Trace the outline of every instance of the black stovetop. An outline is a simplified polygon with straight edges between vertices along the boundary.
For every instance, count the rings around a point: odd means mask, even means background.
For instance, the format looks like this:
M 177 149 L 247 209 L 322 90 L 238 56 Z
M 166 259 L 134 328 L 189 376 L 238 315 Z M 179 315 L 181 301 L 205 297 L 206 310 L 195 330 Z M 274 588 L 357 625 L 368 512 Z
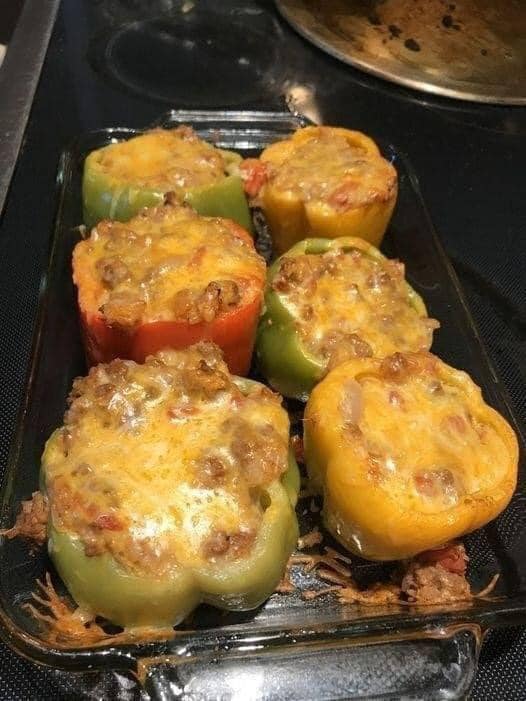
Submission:
M 54 183 L 60 149 L 81 132 L 107 126 L 144 127 L 169 108 L 250 108 L 273 110 L 295 107 L 316 121 L 357 128 L 406 152 L 416 169 L 432 219 L 464 285 L 468 300 L 496 369 L 509 389 L 518 416 L 526 426 L 526 174 L 526 108 L 476 105 L 431 97 L 387 84 L 341 64 L 305 42 L 280 19 L 270 1 L 234 2 L 156 0 L 146 3 L 139 0 L 64 0 L 60 9 L 0 227 L 0 383 L 5 398 L 0 407 L 0 466 L 5 466 L 27 364 L 42 271 L 45 266 L 55 207 Z M 524 699 L 526 631 L 510 629 L 492 633 L 484 648 L 473 698 Z M 2 646 L 0 650 L 0 698 L 5 699 L 42 699 L 61 698 L 55 673 L 29 665 Z M 187 11 L 176 27 L 169 16 L 183 5 Z

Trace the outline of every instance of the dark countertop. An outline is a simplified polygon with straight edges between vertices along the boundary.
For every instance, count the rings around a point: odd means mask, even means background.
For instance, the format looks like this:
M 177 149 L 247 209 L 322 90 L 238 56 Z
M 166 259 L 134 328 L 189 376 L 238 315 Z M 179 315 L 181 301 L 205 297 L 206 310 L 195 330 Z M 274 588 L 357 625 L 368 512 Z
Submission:
M 393 86 L 349 68 L 310 46 L 277 18 L 271 2 L 250 2 L 256 20 L 260 10 L 276 16 L 266 28 L 268 43 L 260 47 L 269 74 L 262 77 L 258 94 L 247 92 L 247 103 L 234 105 L 270 109 L 284 109 L 283 92 L 296 97 L 298 107 L 316 111 L 321 121 L 360 129 L 407 152 L 415 168 L 434 223 L 464 285 L 468 300 L 493 362 L 509 391 L 519 419 L 526 426 L 526 278 L 526 108 L 480 106 L 424 96 Z M 144 99 L 104 78 L 99 62 L 104 49 L 103 25 L 129 20 L 134 3 L 67 0 L 59 12 L 0 227 L 0 289 L 3 302 L 0 308 L 0 383 L 5 397 L 0 409 L 0 465 L 5 465 L 30 351 L 31 336 L 55 209 L 54 183 L 60 148 L 80 133 L 100 126 L 145 126 L 170 107 L 193 107 L 198 95 L 182 73 L 176 76 L 180 94 L 194 97 L 194 104 Z M 491 633 L 483 651 L 473 698 L 523 699 L 525 630 L 510 629 Z M 54 673 L 30 665 L 2 647 L 0 651 L 0 697 L 7 699 L 60 698 Z M 208 95 L 221 94 L 211 74 Z M 91 41 L 91 51 L 98 73 L 85 59 Z M 148 55 L 137 57 L 147 71 Z

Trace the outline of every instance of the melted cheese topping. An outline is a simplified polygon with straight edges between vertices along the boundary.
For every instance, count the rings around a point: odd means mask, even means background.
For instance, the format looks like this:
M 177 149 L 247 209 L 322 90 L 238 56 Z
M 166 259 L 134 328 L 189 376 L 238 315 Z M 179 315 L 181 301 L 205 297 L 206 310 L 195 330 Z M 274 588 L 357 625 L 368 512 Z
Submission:
M 255 382 L 242 392 L 231 379 L 217 349 L 210 344 L 200 344 L 187 351 L 167 351 L 148 359 L 144 365 L 119 360 L 93 368 L 88 377 L 76 380 L 64 427 L 54 433 L 45 450 L 43 465 L 54 527 L 81 537 L 88 555 L 110 552 L 119 563 L 132 572 L 158 574 L 179 565 L 193 566 L 223 557 L 239 557 L 252 547 L 265 509 L 266 486 L 287 470 L 289 420 L 276 395 Z
M 370 153 L 364 148 L 352 144 L 342 136 L 328 129 L 317 131 L 315 136 L 305 141 L 294 143 L 290 153 L 280 165 L 269 164 L 268 182 L 277 189 L 294 193 L 299 196 L 306 202 L 314 201 L 329 204 L 339 211 L 389 199 L 392 195 L 397 181 L 396 171 L 392 165 L 379 155 Z
M 430 354 L 407 355 L 396 354 L 385 359 L 378 369 L 364 372 L 342 384 L 338 399 L 342 422 L 342 433 L 364 466 L 364 477 L 409 509 L 427 513 L 442 512 L 481 492 L 491 494 L 492 488 L 506 477 L 509 466 L 509 449 L 498 421 L 504 421 L 485 405 L 478 390 L 467 374 L 452 369 Z
M 231 299 L 233 306 L 252 300 L 265 282 L 265 264 L 250 242 L 239 237 L 228 220 L 200 217 L 191 208 L 168 205 L 147 209 L 127 223 L 104 221 L 92 230 L 90 237 L 76 246 L 74 253 L 74 278 L 79 290 L 79 300 L 81 308 L 95 312 L 100 309 L 110 321 L 131 326 L 141 323 L 180 318 L 181 306 L 176 295 L 184 291 L 196 295 L 203 293 L 211 282 L 235 282 L 238 294 Z
M 336 248 L 322 255 L 309 254 L 283 259 L 273 284 L 282 302 L 297 321 L 298 331 L 306 348 L 331 367 L 350 357 L 382 357 L 398 350 L 407 351 L 428 350 L 431 346 L 433 329 L 439 326 L 437 322 L 426 317 L 424 304 L 410 289 L 404 278 L 404 266 L 396 261 L 375 258 L 356 248 L 346 251 Z
M 154 129 L 127 141 L 111 144 L 96 151 L 91 156 L 90 166 L 120 182 L 123 186 L 130 185 L 162 192 L 172 191 L 180 192 L 213 184 L 225 178 L 227 166 L 223 152 L 197 137 L 190 127 L 179 127 L 172 130 Z

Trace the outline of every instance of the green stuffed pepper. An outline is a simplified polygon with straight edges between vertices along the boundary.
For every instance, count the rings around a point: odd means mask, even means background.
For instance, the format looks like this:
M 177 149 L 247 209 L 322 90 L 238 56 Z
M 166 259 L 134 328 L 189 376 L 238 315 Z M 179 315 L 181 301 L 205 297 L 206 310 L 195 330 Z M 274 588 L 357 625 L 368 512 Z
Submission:
M 252 230 L 252 222 L 239 171 L 241 157 L 235 153 L 216 148 L 198 137 L 190 127 L 183 126 L 172 129 L 154 129 L 125 141 L 111 144 L 91 152 L 85 160 L 82 188 L 84 223 L 90 228 L 103 219 L 128 221 L 144 207 L 161 204 L 168 193 L 178 201 L 188 203 L 202 216 L 218 216 L 232 219 L 248 230 Z
M 271 595 L 282 576 L 289 557 L 297 542 L 298 530 L 294 509 L 299 488 L 299 472 L 289 447 L 289 420 L 276 395 L 259 383 L 230 375 L 217 347 L 204 342 L 184 351 L 165 351 L 147 359 L 143 365 L 120 360 L 93 368 L 88 377 L 75 380 L 63 428 L 57 429 L 47 443 L 42 462 L 43 483 L 49 502 L 48 549 L 59 573 L 75 601 L 84 609 L 125 627 L 177 625 L 199 604 L 205 602 L 223 609 L 239 611 L 256 608 Z
M 353 236 L 333 239 L 312 238 L 301 241 L 274 262 L 268 271 L 264 312 L 259 325 L 256 347 L 260 369 L 271 385 L 285 396 L 305 400 L 314 386 L 334 367 L 352 357 L 381 357 L 396 351 L 428 350 L 431 346 L 433 329 L 439 325 L 436 321 L 428 318 L 424 302 L 405 280 L 403 263 L 386 258 L 370 244 Z

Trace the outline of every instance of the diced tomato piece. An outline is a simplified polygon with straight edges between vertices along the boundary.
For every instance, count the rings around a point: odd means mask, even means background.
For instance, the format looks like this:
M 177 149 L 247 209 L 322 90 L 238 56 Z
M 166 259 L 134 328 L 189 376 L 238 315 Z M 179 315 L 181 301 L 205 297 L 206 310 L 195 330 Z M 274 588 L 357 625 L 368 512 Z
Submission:
M 353 196 L 353 194 L 357 187 L 357 182 L 350 180 L 344 182 L 329 195 L 328 202 L 329 204 L 336 208 L 340 208 L 345 209 L 349 203 Z
M 466 573 L 467 561 L 468 560 L 463 546 L 455 543 L 451 543 L 440 548 L 432 550 L 426 551 L 418 555 L 418 561 L 424 564 L 438 564 L 451 573 L 462 574 Z
M 122 524 L 115 515 L 110 513 L 100 514 L 95 520 L 93 524 L 96 528 L 103 530 L 108 530 L 115 531 L 122 530 L 123 527 Z
M 264 163 L 257 159 L 246 159 L 241 164 L 240 169 L 245 191 L 249 197 L 253 197 L 257 196 L 261 188 L 266 183 L 268 176 L 267 169 Z

